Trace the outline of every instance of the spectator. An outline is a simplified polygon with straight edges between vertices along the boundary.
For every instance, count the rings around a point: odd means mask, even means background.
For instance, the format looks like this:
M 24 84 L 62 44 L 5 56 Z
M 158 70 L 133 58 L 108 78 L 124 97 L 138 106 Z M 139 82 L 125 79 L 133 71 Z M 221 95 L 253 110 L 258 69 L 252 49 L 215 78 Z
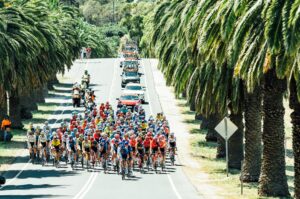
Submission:
M 11 121 L 9 120 L 9 116 L 5 116 L 3 120 L 2 119 L 1 130 L 5 131 L 4 132 L 4 138 L 3 136 L 4 141 L 10 141 L 12 137 L 11 130 Z

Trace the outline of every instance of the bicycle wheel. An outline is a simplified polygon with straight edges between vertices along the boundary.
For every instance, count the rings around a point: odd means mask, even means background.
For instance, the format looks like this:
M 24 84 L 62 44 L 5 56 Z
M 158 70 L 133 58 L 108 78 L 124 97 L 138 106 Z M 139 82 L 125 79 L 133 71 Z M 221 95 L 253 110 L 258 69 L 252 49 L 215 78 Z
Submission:
M 125 180 L 125 170 L 126 169 L 122 168 L 122 180 Z

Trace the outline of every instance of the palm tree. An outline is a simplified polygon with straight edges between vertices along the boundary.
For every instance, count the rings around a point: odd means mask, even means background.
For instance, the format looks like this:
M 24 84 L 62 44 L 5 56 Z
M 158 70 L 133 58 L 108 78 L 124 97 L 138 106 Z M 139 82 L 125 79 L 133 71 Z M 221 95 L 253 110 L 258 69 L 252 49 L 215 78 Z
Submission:
M 261 89 L 260 87 L 256 87 L 252 94 L 245 91 L 245 101 L 244 105 L 245 115 L 245 157 L 243 166 L 242 171 L 242 180 L 245 182 L 258 182 L 260 174 L 261 161 L 262 139 L 262 135 L 261 131 L 262 127 L 262 100 Z
M 264 80 L 264 91 L 263 100 L 264 122 L 262 138 L 263 140 L 263 155 L 261 171 L 259 182 L 259 194 L 265 196 L 289 196 L 287 181 L 285 170 L 284 135 L 284 122 L 283 118 L 284 114 L 283 101 L 283 95 L 286 89 L 285 80 L 278 79 L 275 68 L 277 68 L 275 60 L 279 58 L 280 60 L 280 55 L 270 55 L 271 50 L 268 41 L 265 37 L 265 33 L 268 29 L 263 19 L 265 10 L 263 1 L 258 1 L 254 2 L 250 2 L 250 5 L 238 22 L 234 35 L 231 49 L 231 63 L 235 63 L 235 73 L 245 80 L 248 90 L 253 91 L 256 86 Z

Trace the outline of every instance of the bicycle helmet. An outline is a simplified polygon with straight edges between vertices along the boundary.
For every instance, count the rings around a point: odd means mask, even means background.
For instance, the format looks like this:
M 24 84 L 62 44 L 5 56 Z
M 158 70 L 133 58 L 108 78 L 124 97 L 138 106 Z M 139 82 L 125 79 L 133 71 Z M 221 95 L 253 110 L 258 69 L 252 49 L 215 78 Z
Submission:
M 116 139 L 120 139 L 120 135 L 119 134 L 115 134 L 114 138 Z

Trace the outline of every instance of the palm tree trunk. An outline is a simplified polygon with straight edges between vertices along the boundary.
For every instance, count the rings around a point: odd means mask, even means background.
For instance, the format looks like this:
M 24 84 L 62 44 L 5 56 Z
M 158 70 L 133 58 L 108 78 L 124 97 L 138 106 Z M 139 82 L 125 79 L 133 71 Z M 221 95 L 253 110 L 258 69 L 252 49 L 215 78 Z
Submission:
M 203 115 L 196 113 L 195 116 L 195 120 L 203 120 L 204 116 L 203 118 Z
M 259 180 L 259 188 L 258 192 L 260 196 L 286 197 L 290 195 L 289 193 L 286 174 L 285 169 L 286 164 L 285 162 L 284 139 L 285 135 L 284 128 L 284 117 L 283 96 L 286 89 L 286 80 L 278 80 L 274 68 L 265 74 L 265 80 L 263 100 L 264 121 L 262 138 L 263 142 L 263 155 L 260 179 Z
M 11 93 L 10 100 L 10 117 L 12 124 L 12 128 L 20 129 L 24 128 L 23 127 L 21 116 L 21 107 L 20 98 L 18 92 L 15 90 L 14 89 Z
M 59 83 L 58 79 L 57 78 L 56 73 L 55 75 L 54 73 L 48 82 L 47 87 L 49 90 L 54 90 L 54 86 L 53 88 L 54 85 Z
M 7 105 L 5 96 L 2 96 L 1 94 L 0 99 L 0 121 L 2 121 L 2 119 L 3 119 L 6 114 L 7 116 Z
M 241 161 L 242 161 L 244 157 L 243 150 L 243 130 L 244 126 L 243 121 L 243 115 L 241 109 L 236 113 L 233 113 L 229 116 L 231 120 L 238 128 L 238 129 L 230 138 L 228 142 L 228 162 L 229 168 L 236 169 L 241 169 Z
M 43 87 L 39 87 L 41 88 L 37 88 L 34 92 L 34 95 L 33 95 L 36 102 L 39 103 L 45 103 L 45 91 Z
M 225 141 L 218 133 L 217 138 L 217 145 L 218 143 L 217 148 L 217 152 L 216 157 L 217 159 L 221 158 L 225 158 L 226 154 Z
M 194 99 L 192 99 L 191 101 L 190 99 L 190 102 L 189 106 L 190 104 L 190 109 L 191 111 L 195 111 L 196 109 L 196 104 Z
M 261 163 L 262 134 L 261 132 L 262 124 L 262 116 L 261 112 L 262 106 L 262 101 L 261 96 L 260 87 L 257 87 L 252 94 L 245 92 L 245 101 L 244 105 L 245 109 L 245 155 L 244 162 L 242 170 L 243 176 L 242 180 L 245 182 L 257 182 L 259 179 Z
M 30 119 L 32 118 L 32 114 L 31 111 L 36 110 L 37 110 L 37 105 L 34 99 L 34 98 L 30 97 L 33 96 L 29 93 L 25 93 L 27 92 L 25 91 L 20 94 L 21 104 L 21 118 L 24 119 Z
M 221 120 L 220 114 L 215 113 L 217 114 L 212 114 L 207 117 L 204 117 L 202 118 L 202 122 L 200 126 L 200 129 L 207 129 L 206 140 L 207 141 L 213 142 L 217 142 L 217 131 L 216 133 L 215 128 Z
M 292 133 L 293 137 L 293 143 L 294 163 L 294 173 L 295 171 L 294 178 L 294 188 L 295 198 L 300 198 L 300 147 L 300 104 L 297 95 L 297 87 L 296 82 L 294 78 L 292 78 L 290 85 L 290 95 L 289 102 L 290 108 L 294 110 L 291 114 L 291 120 L 293 127 Z

